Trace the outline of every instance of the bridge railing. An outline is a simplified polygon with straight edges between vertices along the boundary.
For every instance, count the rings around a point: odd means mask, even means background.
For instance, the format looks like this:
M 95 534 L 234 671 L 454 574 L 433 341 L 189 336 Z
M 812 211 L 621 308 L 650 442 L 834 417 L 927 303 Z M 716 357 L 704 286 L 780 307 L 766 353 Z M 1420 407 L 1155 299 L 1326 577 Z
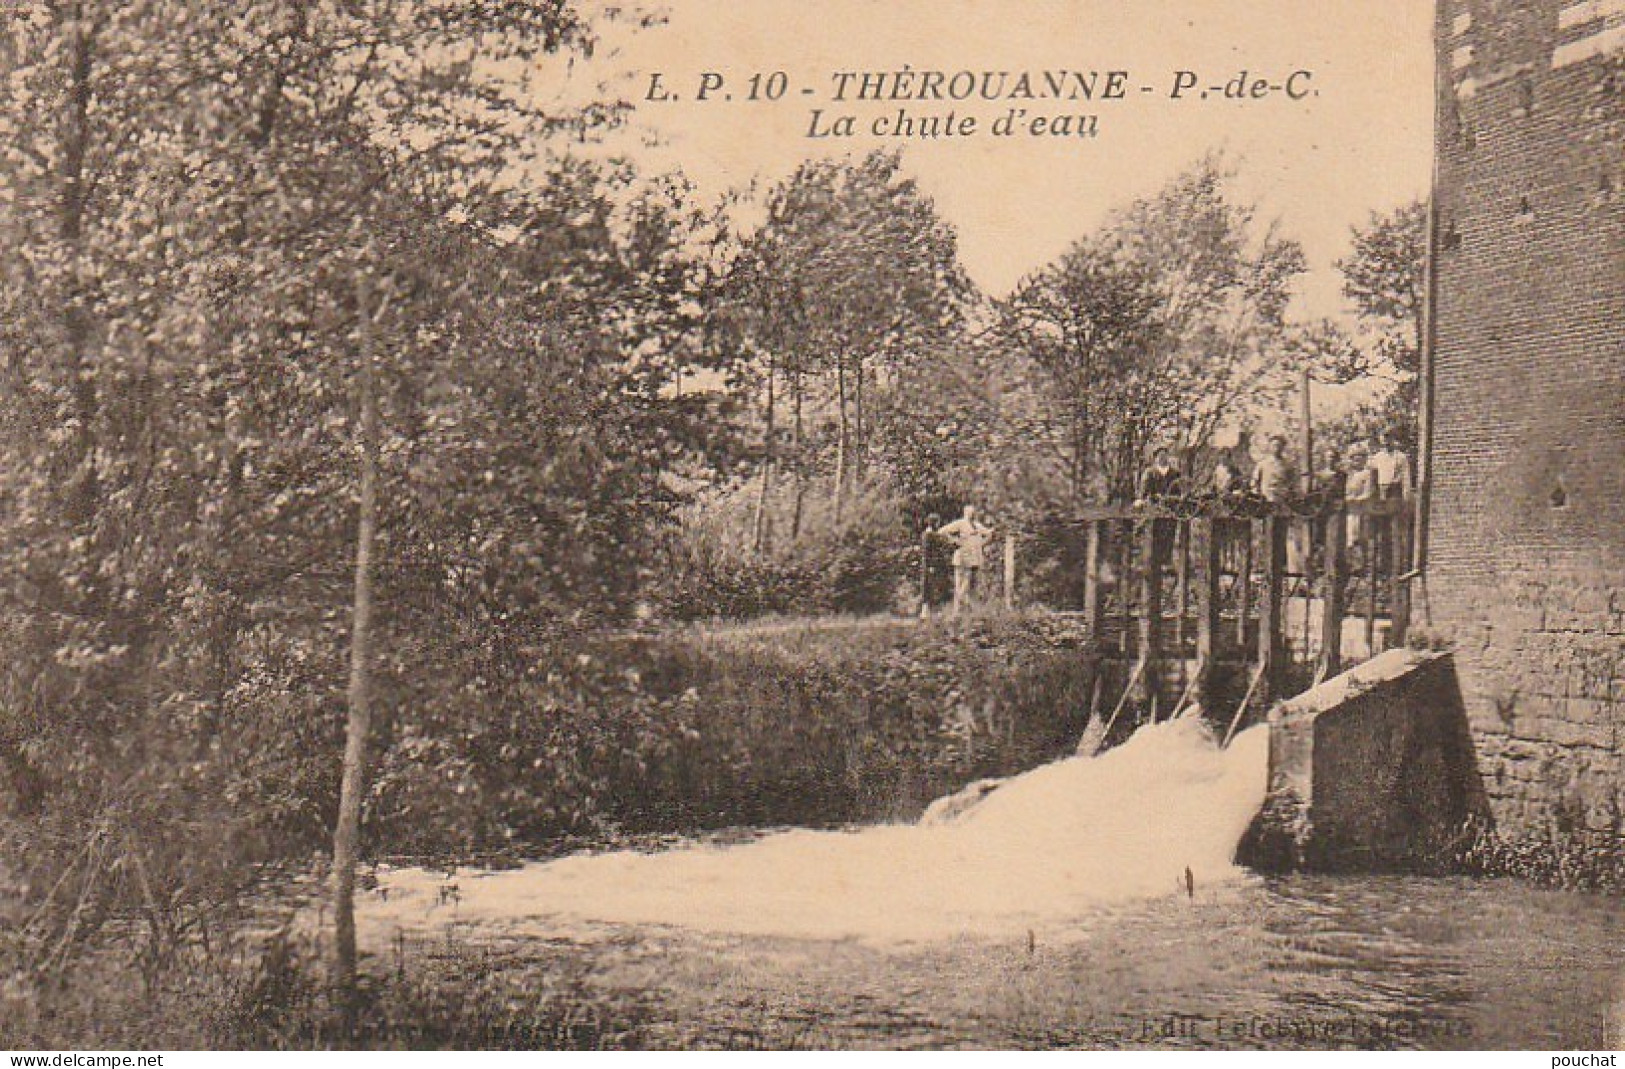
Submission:
M 1245 705 L 1253 710 L 1405 640 L 1409 617 L 1408 569 L 1412 510 L 1410 501 L 1396 499 L 1286 508 L 1255 502 L 1214 501 L 1080 509 L 1074 528 L 1085 541 L 1082 605 L 1076 609 L 1103 656 L 1131 665 L 1141 716 L 1194 700 L 1213 712 Z

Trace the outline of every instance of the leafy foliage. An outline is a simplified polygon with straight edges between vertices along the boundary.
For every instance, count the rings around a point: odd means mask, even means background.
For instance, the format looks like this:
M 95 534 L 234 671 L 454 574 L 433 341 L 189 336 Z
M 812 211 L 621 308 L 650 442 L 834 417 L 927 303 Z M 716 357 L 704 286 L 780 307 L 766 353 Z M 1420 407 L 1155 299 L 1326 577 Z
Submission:
M 1462 839 L 1452 860 L 1462 871 L 1481 876 L 1520 878 L 1540 886 L 1567 890 L 1616 892 L 1625 887 L 1625 843 L 1617 832 L 1553 828 L 1548 834 L 1508 838 L 1483 821 L 1473 821 L 1463 829 Z
M 1112 217 L 1100 231 L 1079 240 L 1059 260 L 1026 279 L 999 308 L 998 328 L 1007 343 L 1039 365 L 1049 412 L 1040 437 L 1063 465 L 1073 499 L 1132 500 L 1137 477 L 1156 447 L 1195 452 L 1209 446 L 1222 426 L 1245 418 L 1245 403 L 1280 359 L 1293 280 L 1306 268 L 1299 245 L 1256 223 L 1254 208 L 1235 202 L 1226 189 L 1230 174 L 1221 159 L 1209 156 L 1175 178 L 1156 196 L 1138 200 Z
M 685 510 L 679 532 L 669 543 L 666 569 L 652 592 L 663 617 L 676 620 L 743 619 L 769 615 L 866 614 L 887 612 L 897 608 L 899 588 L 912 583 L 918 567 L 918 540 L 903 521 L 905 507 L 884 483 L 871 483 L 847 501 L 838 519 L 825 481 L 811 483 L 811 499 L 803 504 L 802 528 L 797 539 L 775 539 L 759 552 L 749 537 L 749 514 L 759 501 L 752 487 L 704 494 Z M 768 502 L 778 516 L 792 508 L 794 488 L 784 488 Z
M 946 623 L 781 623 L 674 634 L 581 640 L 517 679 L 488 683 L 479 700 L 443 718 L 427 712 L 397 725 L 376 772 L 368 832 L 382 853 L 454 859 L 543 854 L 570 842 L 617 842 L 623 837 L 750 825 L 819 825 L 917 815 L 930 799 L 979 776 L 1009 774 L 1065 751 L 1081 731 L 1093 669 L 1072 638 L 1038 620 L 988 618 L 967 629 Z
M 625 619 L 676 497 L 662 476 L 694 452 L 703 406 L 672 402 L 665 387 L 706 352 L 693 294 L 705 284 L 707 214 L 687 204 L 681 185 L 545 159 L 550 133 L 589 131 L 614 109 L 546 115 L 505 75 L 560 50 L 590 47 L 589 31 L 566 3 L 392 5 L 266 2 L 223 7 L 145 0 L 138 3 L 42 4 L 31 18 L 7 20 L 0 108 L 12 150 L 0 162 L 9 257 L 0 268 L 0 324 L 7 345 L 0 413 L 0 627 L 10 655 L 0 670 L 0 752 L 10 789 L 3 864 L 34 895 L 33 968 L 49 968 L 135 915 L 146 919 L 152 955 L 172 954 L 188 927 L 281 859 L 308 857 L 332 827 L 355 515 L 355 381 L 363 316 L 377 341 L 381 453 L 380 676 L 386 767 L 447 754 L 437 776 L 459 769 L 444 739 L 462 734 L 465 713 L 525 676 L 529 646 L 571 629 Z
M 853 490 L 860 490 L 873 462 L 884 461 L 891 438 L 885 422 L 895 407 L 891 386 L 905 370 L 936 354 L 961 326 L 971 287 L 958 261 L 956 235 L 913 181 L 902 174 L 898 154 L 875 152 L 860 160 L 809 161 L 767 195 L 765 221 L 743 242 L 720 290 L 721 326 L 741 354 L 744 386 L 765 391 L 758 462 L 759 501 L 752 524 L 754 550 L 764 549 L 774 469 L 787 468 L 794 484 L 789 513 L 779 525 L 791 542 L 802 537 L 808 479 L 827 472 L 837 523 Z M 778 409 L 787 399 L 790 410 L 787 442 Z
M 1417 445 L 1418 403 L 1424 330 L 1427 206 L 1415 201 L 1388 213 L 1373 213 L 1366 227 L 1354 230 L 1354 251 L 1337 265 L 1345 277 L 1344 292 L 1356 309 L 1360 331 L 1357 350 L 1365 355 L 1364 360 L 1333 367 L 1334 381 L 1346 381 L 1361 375 L 1392 383 L 1392 387 L 1333 431 L 1338 437 L 1369 441 L 1393 436 L 1413 456 Z

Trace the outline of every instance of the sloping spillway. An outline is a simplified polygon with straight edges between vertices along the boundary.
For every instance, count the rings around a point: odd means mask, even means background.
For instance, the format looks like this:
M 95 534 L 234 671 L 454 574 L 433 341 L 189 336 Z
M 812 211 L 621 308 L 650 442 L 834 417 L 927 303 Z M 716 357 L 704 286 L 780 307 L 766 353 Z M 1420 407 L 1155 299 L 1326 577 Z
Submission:
M 1192 718 L 1144 727 L 1122 745 L 1095 757 L 1064 759 L 1013 778 L 949 822 L 872 827 L 854 832 L 790 830 L 742 846 L 691 846 L 652 855 L 627 851 L 574 857 L 493 874 L 458 873 L 458 900 L 450 906 L 440 896 L 441 875 L 401 869 L 380 876 L 388 896 L 374 896 L 364 907 L 364 923 L 374 930 L 458 921 L 540 933 L 568 930 L 571 921 L 669 925 L 710 932 L 891 942 L 1049 930 L 1102 904 L 1184 893 L 1187 867 L 1198 890 L 1237 878 L 1234 849 L 1265 797 L 1268 731 L 1255 727 L 1221 750 L 1198 720 Z

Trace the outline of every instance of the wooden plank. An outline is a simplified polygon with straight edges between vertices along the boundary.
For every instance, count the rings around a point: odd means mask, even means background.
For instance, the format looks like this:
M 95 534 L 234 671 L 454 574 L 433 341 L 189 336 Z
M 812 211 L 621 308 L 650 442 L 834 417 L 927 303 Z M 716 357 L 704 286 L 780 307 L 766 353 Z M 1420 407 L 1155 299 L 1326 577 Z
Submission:
M 1016 565 L 1016 542 L 1014 534 L 1007 534 L 1004 540 L 1003 553 L 1003 607 L 1006 612 L 1013 610 L 1015 603 Z
M 1133 521 L 1121 520 L 1117 523 L 1118 535 L 1118 575 L 1116 585 L 1118 595 L 1120 620 L 1119 637 L 1120 650 L 1126 657 L 1130 652 L 1133 627 L 1133 615 L 1130 603 L 1130 593 L 1132 578 L 1134 573 L 1133 558 L 1134 550 Z
M 1112 712 L 1098 738 L 1089 741 L 1088 737 L 1080 741 L 1079 753 L 1085 756 L 1093 756 L 1108 741 L 1118 718 L 1127 704 L 1130 696 L 1146 667 L 1142 660 L 1136 663 Z M 1085 753 L 1086 743 L 1092 743 Z
M 1190 566 L 1192 525 L 1194 521 L 1177 520 L 1176 524 L 1175 551 L 1176 589 L 1176 606 L 1175 635 L 1173 649 L 1175 657 L 1183 659 L 1187 642 L 1189 638 L 1187 620 L 1190 610 Z
M 1209 519 L 1193 520 L 1190 526 L 1190 538 L 1195 548 L 1198 582 L 1196 653 L 1198 667 L 1197 700 L 1206 711 L 1216 708 L 1214 688 L 1218 636 L 1221 628 L 1220 610 L 1221 548 L 1223 521 Z
M 1165 540 L 1160 537 L 1162 520 L 1147 518 L 1140 528 L 1140 607 L 1139 628 L 1140 658 L 1147 665 L 1141 681 L 1143 703 L 1148 709 L 1153 706 L 1160 685 L 1159 670 L 1162 654 L 1162 606 L 1161 575 L 1165 560 Z
M 1249 685 L 1236 710 L 1221 744 L 1221 748 L 1227 748 L 1234 738 L 1254 697 L 1260 693 L 1261 682 L 1267 671 L 1268 666 L 1260 663 L 1252 675 Z
M 1345 603 L 1347 570 L 1346 555 L 1346 513 L 1339 508 L 1327 515 L 1324 542 L 1324 563 L 1322 580 L 1321 673 L 1323 678 L 1335 677 L 1342 669 L 1342 631 L 1346 607 Z
M 921 606 L 920 615 L 923 618 L 930 616 L 930 559 L 934 532 L 937 526 L 938 517 L 933 515 L 921 536 L 919 582 L 919 590 Z
M 1382 521 L 1362 517 L 1361 523 L 1362 539 L 1362 550 L 1364 558 L 1367 590 L 1366 595 L 1365 625 L 1364 629 L 1367 657 L 1374 657 L 1378 652 L 1375 647 L 1375 619 L 1377 611 L 1377 593 L 1379 578 L 1377 563 L 1377 556 L 1372 550 L 1371 525 Z
M 1253 519 L 1243 520 L 1245 533 L 1243 551 L 1238 577 L 1237 618 L 1237 643 L 1244 651 L 1247 645 L 1247 624 L 1252 611 L 1252 576 L 1254 568 L 1254 556 L 1255 528 Z
M 1301 571 L 1299 587 L 1303 603 L 1303 628 L 1300 647 L 1306 653 L 1310 649 L 1312 636 L 1312 608 L 1315 592 L 1320 584 L 1319 575 L 1315 568 L 1314 533 L 1311 519 L 1303 518 L 1294 521 L 1289 537 L 1292 539 L 1292 551 L 1298 558 L 1297 564 Z

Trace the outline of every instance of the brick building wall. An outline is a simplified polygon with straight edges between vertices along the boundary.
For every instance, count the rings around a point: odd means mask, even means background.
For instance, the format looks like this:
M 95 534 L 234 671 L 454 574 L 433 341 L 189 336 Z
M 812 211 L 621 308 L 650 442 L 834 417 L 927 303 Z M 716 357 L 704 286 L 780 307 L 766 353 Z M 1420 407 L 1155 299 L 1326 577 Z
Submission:
M 1426 610 L 1434 628 L 1453 641 L 1487 795 L 1502 830 L 1532 834 L 1575 825 L 1625 832 L 1625 450 L 1625 0 L 1439 0 L 1436 30 L 1439 67 L 1435 396 Z

